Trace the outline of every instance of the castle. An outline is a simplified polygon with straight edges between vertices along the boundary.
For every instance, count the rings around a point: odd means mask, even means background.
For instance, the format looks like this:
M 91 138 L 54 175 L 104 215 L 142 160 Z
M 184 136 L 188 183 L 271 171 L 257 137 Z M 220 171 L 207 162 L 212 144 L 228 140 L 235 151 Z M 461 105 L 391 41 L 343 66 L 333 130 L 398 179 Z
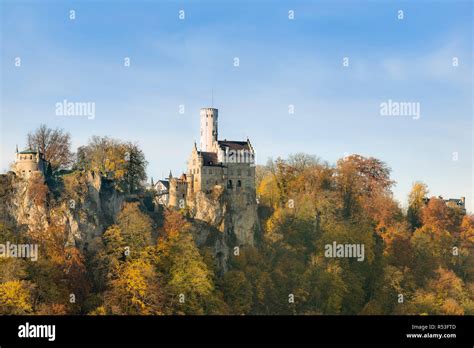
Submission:
M 188 200 L 197 192 L 210 193 L 214 188 L 218 187 L 233 195 L 238 195 L 244 192 L 255 192 L 255 152 L 249 139 L 241 141 L 218 140 L 218 110 L 214 108 L 201 108 L 200 113 L 200 150 L 195 142 L 187 166 L 187 172 L 178 177 L 174 177 L 170 174 L 167 181 L 163 180 L 158 181 L 155 187 L 158 195 L 160 203 L 173 207 L 184 208 Z
M 37 173 L 44 175 L 46 172 L 47 163 L 44 158 L 44 156 L 39 150 L 27 149 L 19 152 L 17 146 L 16 151 L 16 158 L 15 162 L 12 167 L 13 171 L 19 176 L 28 177 L 32 174 Z

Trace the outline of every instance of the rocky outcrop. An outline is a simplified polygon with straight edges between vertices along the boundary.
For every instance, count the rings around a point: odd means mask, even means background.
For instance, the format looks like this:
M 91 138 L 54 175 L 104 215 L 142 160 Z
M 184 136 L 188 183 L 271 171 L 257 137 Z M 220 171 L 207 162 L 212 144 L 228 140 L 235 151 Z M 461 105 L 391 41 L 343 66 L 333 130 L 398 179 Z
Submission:
M 15 226 L 19 229 L 25 228 L 28 229 L 45 229 L 48 225 L 48 211 L 46 201 L 33 200 L 33 195 L 34 183 L 41 182 L 41 175 L 33 175 L 28 178 L 20 177 L 11 171 L 6 174 L 0 175 L 0 217 L 3 223 Z
M 125 200 L 129 198 L 116 189 L 113 182 L 91 172 L 76 171 L 62 176 L 48 187 L 42 176 L 25 178 L 17 176 L 11 172 L 0 176 L 0 218 L 4 221 L 9 221 L 15 228 L 32 232 L 45 231 L 52 225 L 64 228 L 68 244 L 94 252 L 95 239 L 100 236 L 109 226 L 115 222 Z M 198 192 L 192 195 L 187 201 L 189 214 L 192 223 L 194 239 L 199 247 L 212 248 L 218 263 L 218 269 L 222 272 L 227 271 L 227 261 L 235 247 L 252 246 L 255 242 L 255 233 L 260 229 L 254 192 L 244 190 L 229 192 L 217 186 L 210 193 Z M 39 188 L 47 191 L 45 200 L 32 199 L 37 196 L 31 193 Z
M 194 226 L 195 230 L 194 237 L 199 247 L 205 245 L 214 247 L 214 253 L 217 257 L 221 270 L 225 271 L 227 268 L 227 260 L 234 247 L 253 246 L 255 242 L 255 233 L 260 230 L 255 193 L 244 190 L 237 192 L 229 192 L 224 190 L 220 187 L 216 186 L 211 193 L 197 192 L 192 195 L 188 200 L 188 206 L 191 217 L 194 219 Z
M 101 235 L 106 227 L 115 222 L 116 217 L 121 208 L 125 197 L 113 187 L 113 183 L 91 172 L 75 172 L 65 175 L 56 183 L 57 187 L 51 189 L 44 185 L 48 191 L 46 200 L 40 203 L 33 201 L 31 192 L 35 187 L 38 178 L 32 177 L 25 178 L 16 176 L 13 172 L 0 176 L 0 216 L 3 221 L 8 221 L 19 229 L 25 229 L 29 231 L 39 231 L 46 230 L 50 225 L 63 226 L 67 235 L 67 240 L 69 244 L 83 248 L 94 238 Z

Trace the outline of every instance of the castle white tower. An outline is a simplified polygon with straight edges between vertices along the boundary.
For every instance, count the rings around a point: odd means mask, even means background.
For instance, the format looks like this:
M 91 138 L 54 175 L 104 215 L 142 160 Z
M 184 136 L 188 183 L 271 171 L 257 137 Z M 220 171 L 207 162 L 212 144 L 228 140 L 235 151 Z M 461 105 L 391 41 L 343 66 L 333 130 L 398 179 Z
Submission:
M 201 151 L 208 152 L 214 152 L 217 150 L 218 132 L 218 109 L 212 108 L 201 108 L 200 113 L 200 143 Z

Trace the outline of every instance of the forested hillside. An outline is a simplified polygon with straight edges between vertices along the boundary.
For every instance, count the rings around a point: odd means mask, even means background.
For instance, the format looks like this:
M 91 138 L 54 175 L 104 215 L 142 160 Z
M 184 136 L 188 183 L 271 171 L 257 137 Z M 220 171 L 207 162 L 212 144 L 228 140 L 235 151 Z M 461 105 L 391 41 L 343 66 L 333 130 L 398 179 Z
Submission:
M 254 246 L 232 246 L 225 271 L 219 264 L 211 239 L 217 236 L 218 231 L 212 231 L 204 243 L 196 243 L 197 233 L 202 226 L 190 216 L 188 209 L 174 210 L 157 205 L 150 190 L 144 186 L 146 160 L 137 145 L 96 137 L 86 146 L 79 150 L 70 171 L 55 168 L 46 179 L 40 176 L 24 180 L 11 173 L 2 175 L 0 194 L 1 200 L 0 244 L 39 244 L 38 260 L 9 257 L 0 258 L 0 314 L 21 314 L 157 315 L 184 314 L 296 314 L 474 314 L 474 217 L 434 197 L 428 200 L 428 186 L 416 181 L 408 198 L 408 210 L 404 211 L 392 197 L 390 168 L 380 160 L 354 155 L 345 158 L 332 165 L 305 154 L 298 154 L 286 159 L 277 159 L 257 168 L 258 215 L 261 228 L 256 233 Z M 326 247 L 334 243 L 364 245 L 364 260 L 348 257 L 328 257 Z

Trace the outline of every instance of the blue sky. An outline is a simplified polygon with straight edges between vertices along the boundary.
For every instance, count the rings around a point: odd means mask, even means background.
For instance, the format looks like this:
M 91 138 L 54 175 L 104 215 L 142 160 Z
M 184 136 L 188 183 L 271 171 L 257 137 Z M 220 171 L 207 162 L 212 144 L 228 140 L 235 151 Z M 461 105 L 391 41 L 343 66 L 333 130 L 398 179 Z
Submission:
M 395 196 L 403 205 L 412 183 L 418 179 L 427 183 L 431 194 L 452 197 L 466 196 L 469 211 L 473 211 L 473 97 L 472 36 L 473 6 L 471 1 L 156 1 L 20 1 L 1 0 L 1 125 L 0 171 L 6 171 L 13 160 L 15 145 L 24 146 L 27 132 L 42 124 L 63 128 L 72 134 L 74 148 L 85 144 L 91 135 L 102 135 L 137 142 L 143 149 L 149 162 L 148 175 L 157 178 L 184 170 L 194 141 L 199 137 L 199 108 L 210 105 L 213 90 L 214 106 L 219 108 L 219 138 L 239 140 L 249 137 L 257 151 L 257 162 L 298 152 L 314 154 L 331 163 L 349 153 L 378 157 L 392 168 Z M 420 103 L 421 118 L 380 116 L 380 103 L 388 100 Z M 55 115 L 55 104 L 65 99 L 74 102 L 95 102 L 96 118 Z M 123 67 L 124 57 L 130 57 L 131 67 Z M 349 67 L 342 67 L 342 57 L 349 57 Z M 75 10 L 76 20 L 69 20 L 69 10 Z M 397 19 L 398 10 L 404 10 L 404 20 Z M 453 56 L 458 58 L 460 66 L 452 67 Z M 185 20 L 179 20 L 179 10 L 185 10 Z M 21 57 L 21 67 L 15 67 L 15 57 Z M 294 10 L 295 18 L 289 21 L 288 10 Z M 185 105 L 185 114 L 178 113 L 179 105 Z M 287 113 L 289 104 L 294 105 L 294 114 Z M 239 57 L 239 67 L 234 66 L 234 57 Z M 458 160 L 453 162 L 453 152 L 458 152 Z

